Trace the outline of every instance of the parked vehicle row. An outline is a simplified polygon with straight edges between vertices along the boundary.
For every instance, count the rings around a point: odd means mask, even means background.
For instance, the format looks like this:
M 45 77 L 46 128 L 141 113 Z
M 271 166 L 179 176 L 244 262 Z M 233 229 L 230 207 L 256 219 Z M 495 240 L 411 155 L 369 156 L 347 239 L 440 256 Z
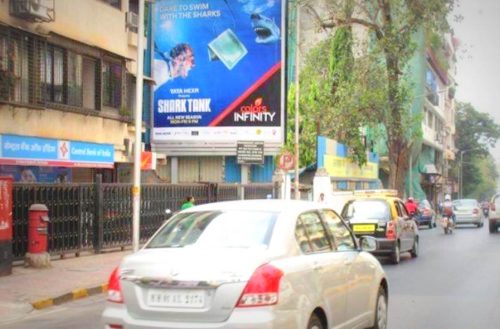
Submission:
M 326 204 L 300 201 L 264 200 L 222 202 L 197 206 L 178 212 L 168 219 L 140 251 L 127 257 L 110 277 L 108 300 L 102 318 L 104 328 L 197 328 L 203 326 L 218 328 L 286 328 L 315 329 L 338 328 L 387 328 L 389 286 L 385 272 L 376 256 L 388 257 L 394 265 L 400 262 L 402 253 L 407 252 L 414 258 L 419 256 L 419 224 L 433 228 L 436 224 L 436 213 L 428 200 L 422 200 L 411 214 L 395 190 L 367 190 L 345 195 L 345 203 L 340 215 Z M 468 199 L 454 200 L 453 205 L 457 223 L 483 225 L 484 216 L 477 201 Z M 491 203 L 490 230 L 500 224 L 496 210 L 500 205 L 500 194 Z

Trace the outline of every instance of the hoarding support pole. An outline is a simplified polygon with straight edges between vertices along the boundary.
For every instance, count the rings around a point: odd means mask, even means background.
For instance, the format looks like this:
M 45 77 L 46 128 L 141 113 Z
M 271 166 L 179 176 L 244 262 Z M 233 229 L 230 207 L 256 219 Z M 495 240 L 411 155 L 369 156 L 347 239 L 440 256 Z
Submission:
M 139 16 L 137 48 L 136 96 L 135 117 L 135 132 L 134 155 L 133 188 L 132 187 L 133 208 L 132 237 L 133 251 L 135 252 L 139 250 L 140 232 L 140 178 L 141 170 L 140 166 L 142 140 L 141 136 L 142 132 L 143 79 L 144 35 L 144 12 L 145 0 L 139 0 Z
M 179 183 L 178 166 L 178 157 L 171 157 L 171 183 L 173 184 L 177 184 Z
M 299 181 L 299 117 L 299 100 L 300 92 L 299 73 L 300 69 L 299 56 L 300 48 L 299 50 L 300 32 L 300 7 L 299 0 L 296 0 L 296 42 L 295 65 L 295 83 L 296 87 L 295 96 L 295 139 L 294 143 L 295 163 L 295 174 L 294 187 L 295 193 L 294 195 L 296 200 L 300 200 Z
M 249 183 L 248 179 L 250 166 L 248 165 L 242 164 L 241 167 L 241 184 L 247 184 Z

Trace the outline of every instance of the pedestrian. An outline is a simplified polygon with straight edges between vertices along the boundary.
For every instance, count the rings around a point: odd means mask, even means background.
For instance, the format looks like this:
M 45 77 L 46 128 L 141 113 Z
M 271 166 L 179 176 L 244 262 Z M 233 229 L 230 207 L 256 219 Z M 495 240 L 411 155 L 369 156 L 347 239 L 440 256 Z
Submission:
M 182 210 L 190 208 L 194 206 L 194 203 L 195 201 L 193 196 L 188 196 L 183 204 L 182 203 L 181 210 Z

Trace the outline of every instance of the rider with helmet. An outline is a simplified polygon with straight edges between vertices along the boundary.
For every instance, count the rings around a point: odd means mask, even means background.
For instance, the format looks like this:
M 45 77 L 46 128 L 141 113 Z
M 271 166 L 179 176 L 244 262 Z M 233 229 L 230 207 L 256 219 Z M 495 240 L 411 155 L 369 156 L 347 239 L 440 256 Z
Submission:
M 414 197 L 409 197 L 406 202 L 405 205 L 408 212 L 411 216 L 415 216 L 418 210 L 418 207 L 416 203 L 413 198 Z
M 455 217 L 454 208 L 453 204 L 451 200 L 451 196 L 448 194 L 445 195 L 445 200 L 442 205 L 442 210 L 441 212 L 443 216 L 446 216 L 452 220 L 455 225 L 456 218 Z

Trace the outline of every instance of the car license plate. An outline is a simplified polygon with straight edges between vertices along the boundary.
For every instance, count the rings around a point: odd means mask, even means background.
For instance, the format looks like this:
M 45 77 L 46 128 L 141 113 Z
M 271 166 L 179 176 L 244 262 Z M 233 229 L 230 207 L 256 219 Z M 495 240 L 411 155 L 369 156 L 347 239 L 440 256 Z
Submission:
M 160 307 L 168 307 L 191 308 L 203 308 L 205 305 L 205 291 L 203 290 L 162 289 L 149 289 L 147 295 L 147 303 L 149 306 Z
M 357 233 L 362 232 L 367 232 L 371 233 L 374 232 L 375 228 L 375 225 L 371 224 L 359 225 L 359 224 L 353 226 L 353 231 Z

